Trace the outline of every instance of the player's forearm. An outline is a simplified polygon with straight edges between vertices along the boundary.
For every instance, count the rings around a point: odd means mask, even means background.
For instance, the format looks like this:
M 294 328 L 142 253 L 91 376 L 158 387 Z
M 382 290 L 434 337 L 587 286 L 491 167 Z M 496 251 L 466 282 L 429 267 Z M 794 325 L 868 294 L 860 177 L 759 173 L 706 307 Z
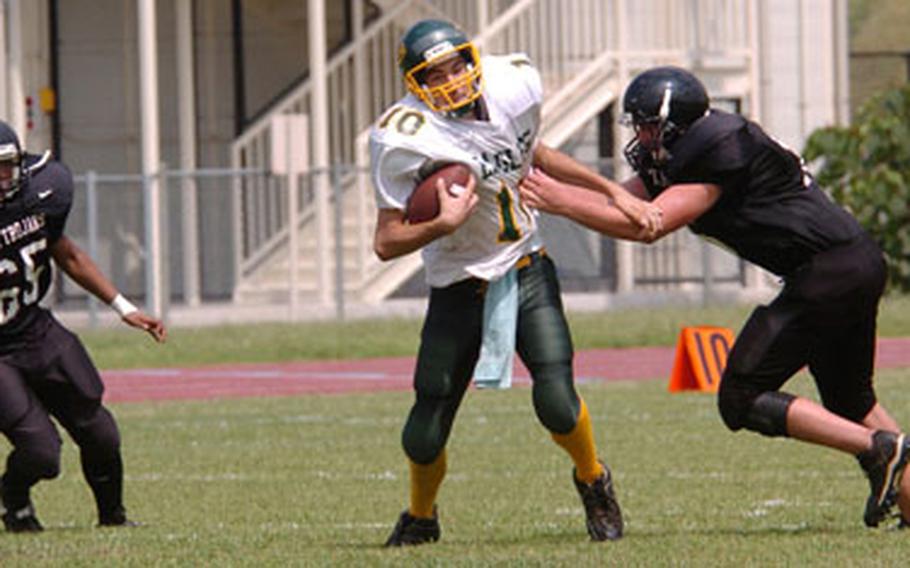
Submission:
M 55 255 L 55 260 L 60 268 L 74 281 L 81 287 L 105 303 L 110 303 L 117 294 L 117 289 L 113 284 L 101 271 L 88 255 L 79 249 L 67 251 L 64 255 Z
M 535 149 L 534 164 L 542 169 L 550 176 L 564 182 L 588 188 L 613 198 L 620 192 L 627 191 L 623 186 L 598 174 L 566 154 L 542 144 L 538 144 Z
M 444 228 L 434 220 L 423 223 L 412 225 L 404 223 L 389 224 L 377 231 L 374 240 L 374 251 L 381 260 L 386 261 L 415 252 L 436 239 L 447 234 Z
M 641 228 L 621 212 L 610 204 L 608 198 L 594 193 L 584 188 L 565 185 L 561 193 L 560 204 L 554 213 L 568 218 L 591 229 L 611 237 L 627 240 L 649 242 L 663 235 L 648 237 L 643 234 Z

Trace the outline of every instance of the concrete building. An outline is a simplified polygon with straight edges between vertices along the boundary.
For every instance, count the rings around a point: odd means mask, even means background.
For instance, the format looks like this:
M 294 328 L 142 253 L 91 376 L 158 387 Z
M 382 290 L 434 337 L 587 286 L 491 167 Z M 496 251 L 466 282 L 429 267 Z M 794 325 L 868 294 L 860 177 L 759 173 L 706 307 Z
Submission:
M 431 16 L 454 19 L 489 52 L 527 51 L 541 71 L 547 92 L 543 138 L 610 174 L 624 174 L 619 155 L 627 134 L 615 126 L 617 100 L 631 75 L 654 64 L 676 64 L 692 69 L 704 80 L 715 102 L 756 119 L 781 140 L 798 149 L 814 128 L 848 121 L 846 0 L 348 0 L 90 0 L 44 1 L 6 0 L 0 3 L 4 51 L 0 56 L 0 114 L 21 133 L 29 149 L 52 148 L 78 175 L 78 199 L 69 228 L 126 292 L 144 297 L 154 312 L 175 305 L 279 306 L 281 317 L 383 304 L 388 298 L 422 294 L 418 255 L 381 265 L 370 252 L 373 215 L 371 190 L 364 176 L 363 134 L 380 111 L 403 93 L 395 64 L 395 45 L 402 31 L 419 18 Z M 561 267 L 566 290 L 598 299 L 586 304 L 603 306 L 671 299 L 737 298 L 767 293 L 767 278 L 722 251 L 710 252 L 690 235 L 676 235 L 650 247 L 614 242 L 556 219 L 545 219 L 545 236 Z M 274 118 L 285 114 L 305 115 L 307 127 L 296 153 L 307 170 L 294 180 L 274 172 Z M 79 291 L 63 284 L 57 298 L 78 306 Z

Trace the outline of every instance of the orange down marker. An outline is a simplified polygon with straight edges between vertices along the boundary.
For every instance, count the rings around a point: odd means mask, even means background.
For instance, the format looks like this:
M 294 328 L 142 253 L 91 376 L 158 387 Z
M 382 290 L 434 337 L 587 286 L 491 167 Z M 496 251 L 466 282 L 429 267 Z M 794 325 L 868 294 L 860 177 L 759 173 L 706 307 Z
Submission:
M 682 327 L 677 344 L 674 363 L 668 387 L 669 392 L 677 392 L 687 390 L 695 390 L 714 393 L 718 390 L 724 368 L 734 341 L 734 333 L 728 328 L 710 326 Z

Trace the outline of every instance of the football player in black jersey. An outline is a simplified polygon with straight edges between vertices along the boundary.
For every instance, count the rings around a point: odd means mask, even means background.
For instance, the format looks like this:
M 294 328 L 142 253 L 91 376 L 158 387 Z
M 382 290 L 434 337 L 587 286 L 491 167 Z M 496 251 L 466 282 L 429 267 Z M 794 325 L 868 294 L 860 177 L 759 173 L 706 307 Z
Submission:
M 38 305 L 51 283 L 51 260 L 84 289 L 111 305 L 128 325 L 147 331 L 158 342 L 164 341 L 166 332 L 162 322 L 143 313 L 124 298 L 100 271 L 93 261 L 64 234 L 64 226 L 73 201 L 73 181 L 69 170 L 46 153 L 39 155 L 24 153 L 14 130 L 0 121 L 0 429 L 13 446 L 0 481 L 3 523 L 8 532 L 36 532 L 42 530 L 30 498 L 30 488 L 40 480 L 54 478 L 59 474 L 61 438 L 50 419 L 51 415 L 67 430 L 80 449 L 82 470 L 96 500 L 100 526 L 130 526 L 122 501 L 123 470 L 118 429 L 112 414 L 102 405 L 103 381 L 77 336 L 63 327 L 49 311 Z
M 625 154 L 637 175 L 621 185 L 661 208 L 664 222 L 656 239 L 687 225 L 697 234 L 708 236 L 783 279 L 783 290 L 769 305 L 758 307 L 743 327 L 730 354 L 718 394 L 719 413 L 730 430 L 745 428 L 769 436 L 786 436 L 855 454 L 872 487 L 863 516 L 867 526 L 878 526 L 901 496 L 901 507 L 910 492 L 910 475 L 902 484 L 902 476 L 910 451 L 910 442 L 876 398 L 872 380 L 878 304 L 886 282 L 886 267 L 879 247 L 850 214 L 827 198 L 806 170 L 800 157 L 767 135 L 760 126 L 738 115 L 711 109 L 705 88 L 693 74 L 676 67 L 658 67 L 640 74 L 628 85 L 623 102 L 625 118 L 636 132 Z M 539 209 L 564 216 L 613 237 L 649 242 L 655 240 L 587 188 L 560 183 L 537 171 L 523 182 L 522 197 Z M 780 390 L 788 378 L 807 365 L 820 392 L 821 404 Z M 910 519 L 910 507 L 902 515 Z

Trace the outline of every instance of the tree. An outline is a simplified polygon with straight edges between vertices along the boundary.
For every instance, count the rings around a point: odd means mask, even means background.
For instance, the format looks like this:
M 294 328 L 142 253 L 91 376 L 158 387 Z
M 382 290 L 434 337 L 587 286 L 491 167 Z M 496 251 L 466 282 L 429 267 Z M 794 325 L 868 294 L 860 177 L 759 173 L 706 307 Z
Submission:
M 828 190 L 834 199 L 851 211 L 883 248 L 889 267 L 889 278 L 892 286 L 903 291 L 910 291 L 910 84 L 882 93 L 868 100 L 861 108 L 850 127 L 827 127 L 814 131 L 808 140 L 804 153 L 808 161 L 820 160 L 820 168 L 816 176 L 820 185 Z

